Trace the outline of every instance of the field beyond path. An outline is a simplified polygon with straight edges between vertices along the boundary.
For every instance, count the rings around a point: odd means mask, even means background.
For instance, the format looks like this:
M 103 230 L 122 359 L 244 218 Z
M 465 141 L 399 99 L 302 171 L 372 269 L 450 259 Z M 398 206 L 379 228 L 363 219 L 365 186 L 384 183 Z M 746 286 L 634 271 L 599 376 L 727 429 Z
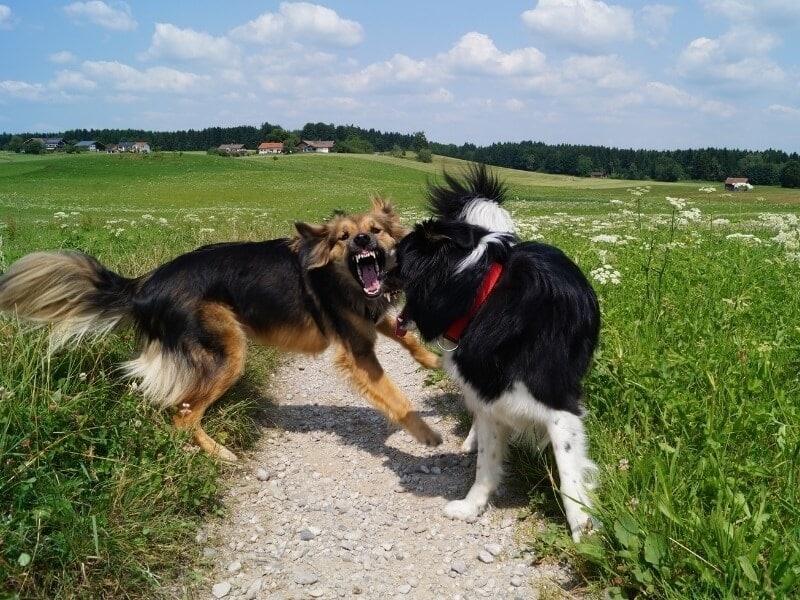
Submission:
M 562 567 L 536 565 L 536 557 L 518 542 L 520 528 L 531 524 L 518 518 L 528 504 L 523 496 L 505 486 L 495 504 L 473 524 L 450 520 L 441 513 L 446 500 L 464 496 L 474 477 L 475 455 L 463 455 L 454 408 L 444 405 L 455 401 L 437 386 L 423 386 L 425 374 L 408 355 L 388 340 L 379 340 L 378 355 L 385 368 L 431 425 L 442 433 L 445 442 L 435 450 L 418 444 L 403 430 L 390 428 L 385 420 L 341 380 L 327 353 L 319 357 L 293 357 L 281 365 L 268 390 L 279 404 L 256 449 L 235 466 L 224 501 L 230 514 L 211 523 L 197 537 L 209 571 L 198 598 L 443 598 L 538 598 L 543 587 L 574 586 L 574 576 Z

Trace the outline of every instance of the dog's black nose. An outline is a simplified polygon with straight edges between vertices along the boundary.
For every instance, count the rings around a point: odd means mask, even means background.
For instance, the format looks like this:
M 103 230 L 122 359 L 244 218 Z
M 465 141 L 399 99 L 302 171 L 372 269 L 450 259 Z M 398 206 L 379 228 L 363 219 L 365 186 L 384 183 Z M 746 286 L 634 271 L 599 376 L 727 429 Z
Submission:
M 355 244 L 360 247 L 367 247 L 370 242 L 370 236 L 364 233 L 360 233 L 355 236 L 354 241 Z

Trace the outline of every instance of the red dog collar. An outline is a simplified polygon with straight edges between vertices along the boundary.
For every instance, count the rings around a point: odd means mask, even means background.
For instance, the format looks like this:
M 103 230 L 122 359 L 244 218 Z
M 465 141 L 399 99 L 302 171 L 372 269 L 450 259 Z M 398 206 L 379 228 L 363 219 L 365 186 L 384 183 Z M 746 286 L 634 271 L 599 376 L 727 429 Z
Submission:
M 484 277 L 471 307 L 469 311 L 450 325 L 442 336 L 453 343 L 458 343 L 458 342 L 467 324 L 476 313 L 491 293 L 502 273 L 503 269 L 501 263 L 493 262 Z

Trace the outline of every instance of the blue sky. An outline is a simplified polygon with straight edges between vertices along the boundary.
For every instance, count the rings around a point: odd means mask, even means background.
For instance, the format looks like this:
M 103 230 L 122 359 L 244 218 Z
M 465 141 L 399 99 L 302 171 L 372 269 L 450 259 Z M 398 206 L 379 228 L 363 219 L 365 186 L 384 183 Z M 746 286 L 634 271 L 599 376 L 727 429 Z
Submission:
M 0 0 L 0 132 L 56 132 L 76 128 L 136 128 L 168 131 L 216 126 L 276 124 L 294 130 L 312 121 L 407 133 L 423 131 L 429 140 L 460 145 L 526 140 L 656 149 L 715 147 L 800 151 L 800 2 L 796 0 L 709 0 L 648 3 L 620 0 L 452 0 L 385 2 L 374 0 L 335 0 L 311 2 L 161 0 L 105 1 Z

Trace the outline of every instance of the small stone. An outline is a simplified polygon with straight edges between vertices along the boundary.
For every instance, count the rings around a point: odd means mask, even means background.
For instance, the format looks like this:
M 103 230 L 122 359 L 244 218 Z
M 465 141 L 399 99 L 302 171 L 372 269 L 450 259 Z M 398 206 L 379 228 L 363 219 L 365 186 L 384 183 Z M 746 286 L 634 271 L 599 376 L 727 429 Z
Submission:
M 246 591 L 244 596 L 244 600 L 255 600 L 262 586 L 262 582 L 261 577 L 253 581 L 248 587 Z
M 227 570 L 230 572 L 237 572 L 242 569 L 242 565 L 240 561 L 233 561 L 228 565 Z
M 510 580 L 510 584 L 514 587 L 520 587 L 524 584 L 523 580 L 520 576 L 514 575 Z
M 215 584 L 212 588 L 212 595 L 218 599 L 223 598 L 229 594 L 233 586 L 228 582 L 226 581 Z
M 451 570 L 459 574 L 465 573 L 467 569 L 466 563 L 462 560 L 454 560 L 451 565 Z
M 313 573 L 306 571 L 299 571 L 294 573 L 293 581 L 299 585 L 312 585 L 318 581 L 318 577 Z
M 311 597 L 317 598 L 321 597 L 325 594 L 325 590 L 321 588 L 313 588 L 308 592 Z
M 256 472 L 256 478 L 260 481 L 267 481 L 269 480 L 271 475 L 270 474 L 266 469 L 262 468 L 258 468 Z
M 494 562 L 494 557 L 490 553 L 485 550 L 483 550 L 478 554 L 478 558 L 481 562 L 489 564 L 490 563 Z
M 440 467 L 438 466 L 434 466 L 430 468 L 430 473 L 434 475 L 440 475 L 442 472 Z
M 407 584 L 402 584 L 404 585 L 400 585 L 397 589 L 398 593 L 403 594 L 403 595 L 407 594 L 411 591 L 412 587 L 411 585 Z
M 420 472 L 425 474 L 429 474 L 431 471 L 429 467 L 425 464 L 424 463 L 419 465 L 418 470 Z
M 484 549 L 488 552 L 493 556 L 498 556 L 502 551 L 502 545 L 495 543 L 485 544 Z
M 314 532 L 309 529 L 305 529 L 300 532 L 299 536 L 300 540 L 305 541 L 309 541 L 315 538 L 316 536 Z

